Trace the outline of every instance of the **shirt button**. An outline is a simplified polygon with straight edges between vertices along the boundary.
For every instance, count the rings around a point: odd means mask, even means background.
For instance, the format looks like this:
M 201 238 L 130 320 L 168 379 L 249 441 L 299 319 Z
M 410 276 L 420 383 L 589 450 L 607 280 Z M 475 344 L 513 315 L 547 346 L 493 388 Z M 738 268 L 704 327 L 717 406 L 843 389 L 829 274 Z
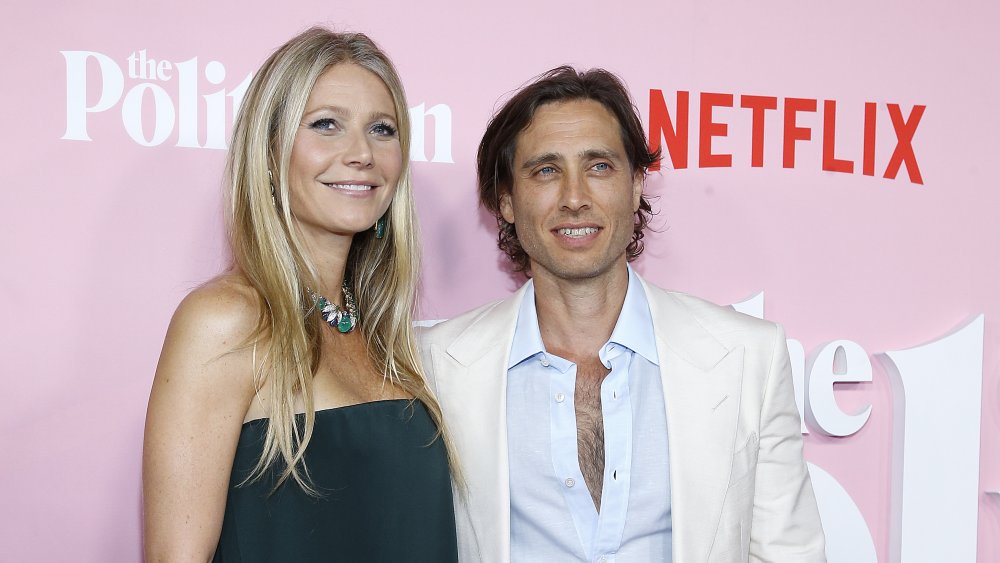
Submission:
M 541 366 L 547 367 L 551 364 L 550 363 L 546 357 L 542 357 L 541 361 L 539 362 L 543 365 Z
M 565 400 L 565 396 L 564 393 L 560 392 L 555 394 L 554 398 L 556 402 L 561 403 Z
M 575 479 L 570 477 L 565 480 L 565 485 L 570 488 L 574 487 L 576 483 Z
M 598 563 L 605 563 L 607 562 L 607 558 L 603 556 L 599 558 Z

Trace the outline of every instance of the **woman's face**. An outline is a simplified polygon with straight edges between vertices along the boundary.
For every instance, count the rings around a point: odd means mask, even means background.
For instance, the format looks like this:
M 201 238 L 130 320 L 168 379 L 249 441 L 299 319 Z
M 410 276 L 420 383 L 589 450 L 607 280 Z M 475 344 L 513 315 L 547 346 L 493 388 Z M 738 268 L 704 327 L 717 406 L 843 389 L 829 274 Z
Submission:
M 393 98 L 381 79 L 366 69 L 352 63 L 341 63 L 327 69 L 317 80 L 307 102 L 293 145 L 288 176 L 291 213 L 302 233 L 320 245 L 325 240 L 343 240 L 372 227 L 376 220 L 385 213 L 393 197 L 403 164 Z

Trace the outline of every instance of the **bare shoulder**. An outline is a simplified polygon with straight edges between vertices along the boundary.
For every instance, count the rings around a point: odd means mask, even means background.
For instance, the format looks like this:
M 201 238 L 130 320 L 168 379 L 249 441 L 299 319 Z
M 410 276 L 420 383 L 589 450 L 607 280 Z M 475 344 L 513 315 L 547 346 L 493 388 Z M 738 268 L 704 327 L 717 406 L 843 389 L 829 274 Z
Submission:
M 172 319 L 170 330 L 179 330 L 192 333 L 192 336 L 217 340 L 221 343 L 244 340 L 251 335 L 256 325 L 260 309 L 260 305 L 256 292 L 243 277 L 236 274 L 226 274 L 210 281 L 188 294 L 179 305 Z
M 256 292 L 239 274 L 227 274 L 212 280 L 193 291 L 183 299 L 174 314 L 168 330 L 157 371 L 157 376 L 192 378 L 208 378 L 207 384 L 226 387 L 228 391 L 252 392 L 252 338 L 259 318 L 260 304 Z

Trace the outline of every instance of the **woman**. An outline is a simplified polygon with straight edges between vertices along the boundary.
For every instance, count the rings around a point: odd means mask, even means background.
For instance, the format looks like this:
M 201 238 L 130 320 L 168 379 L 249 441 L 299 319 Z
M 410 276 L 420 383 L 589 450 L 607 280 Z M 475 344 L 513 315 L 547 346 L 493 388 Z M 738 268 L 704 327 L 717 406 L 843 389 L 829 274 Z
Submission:
M 390 60 L 365 36 L 313 28 L 287 42 L 266 61 L 251 83 L 236 121 L 228 165 L 233 268 L 185 297 L 171 321 L 152 388 L 145 431 L 143 465 L 146 560 L 443 562 L 456 560 L 454 521 L 445 441 L 439 432 L 442 415 L 421 374 L 410 323 L 418 268 L 413 199 L 408 170 L 409 120 L 402 87 Z

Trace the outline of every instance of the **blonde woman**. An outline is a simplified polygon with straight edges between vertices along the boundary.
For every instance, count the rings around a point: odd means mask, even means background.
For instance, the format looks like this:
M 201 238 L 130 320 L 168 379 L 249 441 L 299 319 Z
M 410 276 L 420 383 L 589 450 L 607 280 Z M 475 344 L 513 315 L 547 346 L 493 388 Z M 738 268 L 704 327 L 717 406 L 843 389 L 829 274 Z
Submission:
M 232 269 L 191 293 L 178 308 L 170 324 L 152 388 L 146 424 L 143 466 L 145 549 L 147 561 L 282 561 L 447 562 L 456 560 L 455 533 L 446 441 L 441 433 L 441 413 L 421 374 L 410 323 L 419 261 L 408 161 L 410 127 L 402 86 L 390 61 L 368 37 L 313 28 L 285 43 L 264 64 L 251 83 L 236 121 L 229 159 L 230 232 L 234 261 Z

